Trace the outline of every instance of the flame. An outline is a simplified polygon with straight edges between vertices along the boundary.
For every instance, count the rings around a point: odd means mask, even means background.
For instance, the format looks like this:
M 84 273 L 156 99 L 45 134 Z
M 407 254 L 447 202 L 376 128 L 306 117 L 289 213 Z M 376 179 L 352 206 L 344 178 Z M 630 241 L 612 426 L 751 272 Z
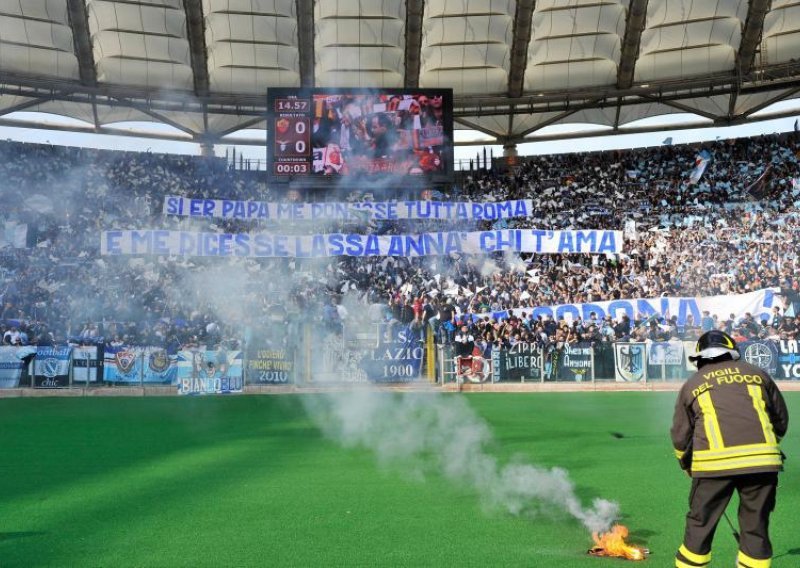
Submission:
M 627 544 L 625 541 L 629 533 L 628 528 L 622 525 L 614 525 L 610 531 L 602 534 L 593 533 L 592 536 L 596 546 L 589 550 L 590 554 L 598 556 L 620 557 L 631 560 L 644 560 L 649 551 L 643 548 Z

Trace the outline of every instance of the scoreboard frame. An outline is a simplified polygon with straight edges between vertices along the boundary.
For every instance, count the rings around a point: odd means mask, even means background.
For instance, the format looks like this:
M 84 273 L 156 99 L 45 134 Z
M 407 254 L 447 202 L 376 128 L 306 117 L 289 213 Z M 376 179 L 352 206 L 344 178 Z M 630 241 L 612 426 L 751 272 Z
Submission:
M 441 146 L 437 146 L 437 157 L 441 162 L 441 169 L 437 171 L 426 171 L 420 174 L 405 174 L 410 178 L 431 184 L 452 183 L 454 178 L 453 97 L 452 89 L 401 88 L 309 88 L 278 87 L 268 89 L 266 99 L 266 119 L 267 181 L 274 183 L 285 183 L 299 180 L 314 185 L 321 185 L 348 180 L 364 182 L 399 175 L 395 172 L 352 172 L 345 175 L 327 175 L 314 171 L 314 150 L 312 140 L 315 117 L 315 98 L 338 95 L 401 97 L 410 95 L 442 98 L 441 126 L 443 142 Z M 278 145 L 281 145 L 281 158 L 276 157 Z

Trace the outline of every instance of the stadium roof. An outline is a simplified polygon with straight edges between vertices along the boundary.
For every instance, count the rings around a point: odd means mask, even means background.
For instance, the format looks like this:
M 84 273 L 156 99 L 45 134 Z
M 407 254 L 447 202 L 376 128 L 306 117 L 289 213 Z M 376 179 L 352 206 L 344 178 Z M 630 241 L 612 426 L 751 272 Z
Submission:
M 264 129 L 265 93 L 270 86 L 453 87 L 456 127 L 484 132 L 499 144 L 534 140 L 539 129 L 561 123 L 590 123 L 629 133 L 626 126 L 640 119 L 669 113 L 692 113 L 707 124 L 727 125 L 745 122 L 777 101 L 800 96 L 800 0 L 96 0 L 0 0 L 0 124 L 105 132 L 114 122 L 151 121 L 174 126 L 176 134 L 157 137 L 213 142 L 234 142 L 241 129 Z M 36 121 L 12 121 L 7 116 L 20 111 L 38 111 L 80 119 L 85 125 L 58 127 Z

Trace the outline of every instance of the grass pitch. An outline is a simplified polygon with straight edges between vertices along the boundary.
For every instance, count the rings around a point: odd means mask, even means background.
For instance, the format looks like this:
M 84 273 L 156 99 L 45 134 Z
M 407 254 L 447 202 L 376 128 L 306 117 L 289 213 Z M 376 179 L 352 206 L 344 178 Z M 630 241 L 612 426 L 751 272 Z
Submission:
M 235 396 L 196 398 L 61 398 L 0 400 L 0 566 L 192 566 L 526 566 L 565 568 L 627 565 L 621 560 L 587 557 L 591 539 L 580 523 L 564 516 L 524 518 L 485 508 L 473 490 L 434 474 L 421 481 L 400 464 L 395 467 L 379 466 L 371 452 L 361 449 L 344 449 L 321 435 L 308 418 L 297 396 Z M 650 547 L 652 554 L 643 566 L 672 567 L 672 554 L 681 541 L 689 481 L 676 465 L 668 435 L 675 393 L 538 393 L 534 394 L 441 394 L 467 397 L 469 404 L 490 424 L 496 439 L 488 451 L 503 461 L 518 456 L 533 464 L 566 467 L 586 505 L 595 496 L 619 501 L 634 542 Z M 772 523 L 776 568 L 800 566 L 800 542 L 794 520 L 800 507 L 800 436 L 797 432 L 800 393 L 785 393 L 794 422 L 782 448 L 789 454 Z M 715 565 L 732 565 L 737 546 L 723 520 L 714 544 Z M 728 512 L 735 519 L 735 499 Z

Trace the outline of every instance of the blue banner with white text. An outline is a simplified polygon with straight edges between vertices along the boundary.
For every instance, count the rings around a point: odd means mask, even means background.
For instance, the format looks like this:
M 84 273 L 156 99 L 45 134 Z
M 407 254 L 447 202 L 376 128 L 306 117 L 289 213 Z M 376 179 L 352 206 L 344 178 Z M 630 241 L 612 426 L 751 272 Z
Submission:
M 342 233 L 303 235 L 279 235 L 267 233 L 218 233 L 160 230 L 109 230 L 101 233 L 101 255 L 152 255 L 175 256 L 246 257 L 256 258 L 277 257 L 320 258 L 342 256 L 366 257 L 380 256 L 413 257 L 454 254 L 483 254 L 509 251 L 548 254 L 584 253 L 589 254 L 616 254 L 621 252 L 623 244 L 622 232 L 607 230 L 579 230 L 561 231 L 511 229 L 501 230 L 465 232 L 454 231 L 396 235 L 371 235 Z
M 46 346 L 42 346 L 37 348 L 36 356 L 34 360 L 34 386 L 37 388 L 63 388 L 69 386 L 69 379 L 70 363 L 73 348 L 66 346 L 54 347 Z
M 776 375 L 774 378 L 789 380 L 800 380 L 800 343 L 796 340 L 780 340 L 775 343 L 778 350 L 778 357 Z
M 762 369 L 768 373 L 775 379 L 788 378 L 792 378 L 787 376 L 791 373 L 791 367 L 786 368 L 789 372 L 785 372 L 783 368 L 779 370 L 779 364 L 792 365 L 789 352 L 792 348 L 784 341 L 782 350 L 777 342 L 768 340 L 751 340 L 738 343 L 737 347 L 742 357 L 745 361 Z M 784 356 L 784 361 L 780 361 L 782 353 Z M 797 363 L 800 363 L 799 357 Z
M 163 215 L 203 218 L 218 218 L 267 221 L 272 220 L 335 220 L 344 221 L 420 219 L 493 221 L 518 217 L 529 217 L 533 213 L 531 200 L 515 200 L 495 202 L 401 201 L 379 202 L 358 202 L 282 203 L 194 198 L 174 196 L 164 196 Z
M 425 349 L 425 342 L 424 330 L 423 326 L 403 325 L 384 325 L 379 336 L 379 342 L 377 347 L 360 360 L 360 366 L 365 372 L 369 380 L 375 382 L 407 382 L 419 380 Z

